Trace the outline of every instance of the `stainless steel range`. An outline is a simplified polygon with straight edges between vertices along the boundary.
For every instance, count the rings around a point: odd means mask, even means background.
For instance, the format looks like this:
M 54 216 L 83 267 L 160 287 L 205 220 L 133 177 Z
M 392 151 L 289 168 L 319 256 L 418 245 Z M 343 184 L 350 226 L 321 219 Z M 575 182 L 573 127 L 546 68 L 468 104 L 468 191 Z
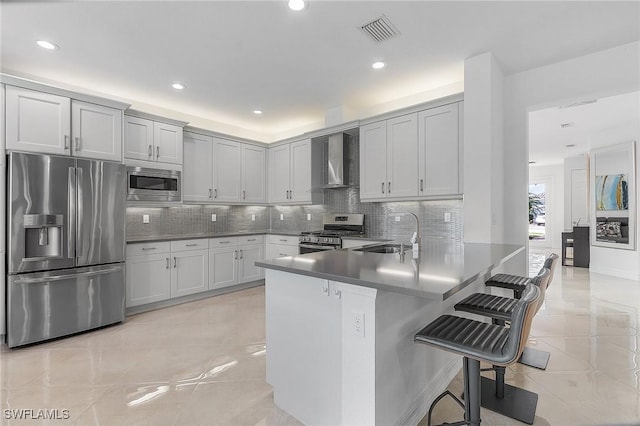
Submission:
M 299 253 L 303 254 L 328 250 L 334 250 L 342 247 L 342 237 L 347 236 L 360 235 L 364 235 L 364 214 L 348 214 L 340 213 L 336 214 L 332 213 L 323 215 L 323 230 L 307 232 L 302 232 L 299 238 Z

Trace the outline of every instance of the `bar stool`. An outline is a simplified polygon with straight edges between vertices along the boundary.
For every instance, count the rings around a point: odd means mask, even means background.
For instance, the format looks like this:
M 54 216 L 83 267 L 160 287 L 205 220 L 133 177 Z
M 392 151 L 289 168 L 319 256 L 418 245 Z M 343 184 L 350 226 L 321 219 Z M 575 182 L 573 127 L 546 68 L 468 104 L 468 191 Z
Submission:
M 493 368 L 485 370 L 494 370 L 496 374 L 495 381 L 482 376 L 482 385 L 481 406 L 517 420 L 530 424 L 534 421 L 538 397 L 535 393 L 509 385 L 505 385 L 505 366 L 493 366 Z M 474 293 L 453 306 L 456 311 L 466 312 L 491 318 L 494 325 L 503 326 L 511 317 L 518 300 L 510 298 L 482 293 Z M 537 307 L 536 314 L 542 305 L 551 275 L 550 270 L 543 267 L 540 273 L 535 277 L 531 279 L 531 283 L 540 289 L 540 302 Z
M 486 362 L 505 367 L 515 362 L 523 350 L 529 334 L 532 321 L 541 299 L 541 290 L 535 285 L 530 283 L 514 306 L 510 320 L 511 326 L 508 328 L 460 317 L 448 315 L 441 316 L 426 326 L 414 336 L 414 342 L 434 346 L 463 356 L 464 396 L 465 420 L 460 422 L 452 423 L 450 425 L 464 425 L 479 426 L 481 421 L 480 416 L 481 387 L 480 383 L 480 362 Z M 462 402 L 449 391 L 445 391 L 432 402 L 428 416 L 428 425 L 431 426 L 431 415 L 436 404 L 448 394 L 462 406 Z
M 531 280 L 531 278 L 508 274 L 497 274 L 485 282 L 485 286 L 503 288 L 513 290 L 515 299 L 519 299 L 524 288 Z M 547 368 L 550 353 L 529 347 L 526 347 L 519 362 L 525 365 L 544 370 Z M 545 259 L 544 264 L 540 270 L 546 268 L 551 271 L 548 285 L 551 284 L 559 259 L 557 254 L 553 253 Z

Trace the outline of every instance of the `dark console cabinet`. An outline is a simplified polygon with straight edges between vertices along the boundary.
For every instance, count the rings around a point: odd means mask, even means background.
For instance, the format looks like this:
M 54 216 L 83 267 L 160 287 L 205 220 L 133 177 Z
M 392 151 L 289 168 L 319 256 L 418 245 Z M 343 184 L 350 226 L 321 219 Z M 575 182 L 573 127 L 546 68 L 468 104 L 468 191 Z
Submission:
M 590 240 L 589 238 L 590 226 L 575 226 L 571 232 L 562 232 L 562 264 L 566 265 L 566 247 L 573 247 L 573 266 L 578 267 L 589 267 L 590 259 Z

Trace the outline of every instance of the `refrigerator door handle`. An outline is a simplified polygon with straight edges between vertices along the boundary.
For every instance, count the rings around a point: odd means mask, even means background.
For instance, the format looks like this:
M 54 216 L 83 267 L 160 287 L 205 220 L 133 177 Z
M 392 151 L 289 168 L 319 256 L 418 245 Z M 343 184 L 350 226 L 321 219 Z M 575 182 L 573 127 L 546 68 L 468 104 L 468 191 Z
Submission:
M 25 278 L 17 279 L 13 282 L 16 284 L 29 284 L 47 282 L 52 282 L 56 281 L 69 280 L 70 278 L 83 277 L 87 277 L 100 275 L 118 272 L 120 268 L 109 268 L 96 271 L 90 271 L 72 274 L 73 275 L 54 275 L 49 277 L 29 278 Z
M 83 168 L 77 167 L 77 200 L 73 200 L 76 204 L 77 222 L 80 227 L 83 223 L 83 202 L 84 198 L 83 189 Z M 77 238 L 76 245 L 76 257 L 80 257 L 83 252 L 82 236 L 79 237 L 81 238 Z
M 76 223 L 76 218 L 75 216 L 77 195 L 76 192 L 77 188 L 76 175 L 76 167 L 69 167 L 68 172 L 68 195 L 67 218 L 67 258 L 75 258 Z

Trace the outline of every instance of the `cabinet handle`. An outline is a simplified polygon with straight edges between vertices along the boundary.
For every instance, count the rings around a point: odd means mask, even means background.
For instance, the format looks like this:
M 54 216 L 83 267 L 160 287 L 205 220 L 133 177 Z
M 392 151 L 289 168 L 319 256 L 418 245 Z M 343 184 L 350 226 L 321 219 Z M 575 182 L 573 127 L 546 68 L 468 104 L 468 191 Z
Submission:
M 285 256 L 285 257 L 289 255 L 282 253 L 280 253 L 279 256 Z
M 234 250 L 234 260 L 237 260 L 238 259 L 237 254 L 238 253 L 237 250 Z
M 424 179 L 420 179 L 420 191 L 423 192 L 424 190 Z
M 382 187 L 381 191 L 384 195 L 385 192 L 384 187 L 385 185 L 383 181 L 381 184 L 381 189 Z
M 159 146 L 157 146 L 156 149 L 156 159 L 159 159 Z
M 217 189 L 214 189 L 214 199 L 218 198 L 217 197 Z
M 69 149 L 69 137 L 68 135 L 64 135 L 64 150 Z
M 173 257 L 173 267 L 176 268 L 177 266 L 177 258 L 175 257 Z
M 75 139 L 76 145 L 75 151 L 79 151 L 81 150 L 80 145 L 81 147 L 80 141 L 80 137 L 76 137 Z
M 141 249 L 144 251 L 151 250 L 153 250 L 158 249 L 155 247 L 145 247 Z
M 278 241 L 282 242 L 286 242 L 289 240 L 285 239 L 281 239 Z
M 152 155 L 152 145 L 148 145 L 148 156 L 151 157 L 152 157 L 153 153 Z
M 219 241 L 219 244 L 226 244 L 230 243 L 230 241 Z
M 240 259 L 243 259 L 243 250 L 239 250 L 240 252 Z
M 199 245 L 196 243 L 192 244 L 186 244 L 186 247 L 193 247 Z
M 391 183 L 389 180 L 388 185 L 388 192 L 390 195 L 391 191 Z
M 208 191 L 209 195 L 208 198 L 211 199 L 212 197 L 212 190 L 210 187 Z
M 166 258 L 166 269 L 169 269 L 170 265 L 170 261 L 169 258 Z
M 341 297 L 341 290 L 335 289 L 334 292 L 334 296 L 338 299 L 342 298 Z
M 249 239 L 246 241 L 256 241 L 255 237 L 254 239 Z
M 243 200 L 246 198 L 246 190 L 241 191 L 243 192 L 243 198 L 242 196 Z

